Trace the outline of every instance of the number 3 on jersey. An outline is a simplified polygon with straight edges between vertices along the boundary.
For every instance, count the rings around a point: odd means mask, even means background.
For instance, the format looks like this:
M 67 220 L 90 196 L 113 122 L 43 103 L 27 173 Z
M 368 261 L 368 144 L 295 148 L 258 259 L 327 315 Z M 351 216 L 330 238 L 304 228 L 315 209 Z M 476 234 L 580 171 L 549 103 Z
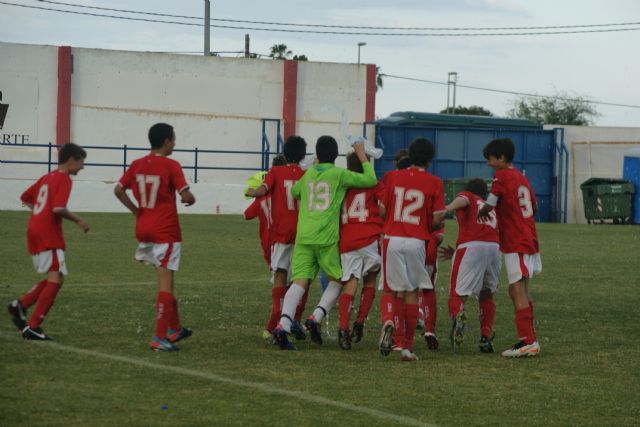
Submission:
M 139 203 L 142 208 L 152 209 L 155 207 L 159 185 L 160 185 L 160 176 L 150 175 L 136 174 L 136 180 L 138 184 L 139 193 L 140 197 Z M 147 192 L 147 184 L 150 184 L 149 192 Z
M 521 208 L 522 215 L 525 219 L 533 216 L 534 212 L 533 210 L 531 196 L 529 189 L 523 185 L 518 186 L 518 194 L 519 204 Z

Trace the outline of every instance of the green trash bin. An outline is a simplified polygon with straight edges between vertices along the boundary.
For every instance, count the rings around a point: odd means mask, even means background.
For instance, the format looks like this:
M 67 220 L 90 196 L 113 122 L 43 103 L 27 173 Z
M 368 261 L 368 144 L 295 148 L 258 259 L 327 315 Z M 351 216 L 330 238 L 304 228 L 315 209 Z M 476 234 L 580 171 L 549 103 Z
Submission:
M 588 223 L 598 220 L 602 223 L 606 220 L 611 220 L 615 223 L 623 223 L 628 222 L 631 216 L 632 195 L 634 194 L 634 186 L 631 182 L 620 179 L 598 178 L 591 178 L 580 185 L 583 196 L 584 213 Z

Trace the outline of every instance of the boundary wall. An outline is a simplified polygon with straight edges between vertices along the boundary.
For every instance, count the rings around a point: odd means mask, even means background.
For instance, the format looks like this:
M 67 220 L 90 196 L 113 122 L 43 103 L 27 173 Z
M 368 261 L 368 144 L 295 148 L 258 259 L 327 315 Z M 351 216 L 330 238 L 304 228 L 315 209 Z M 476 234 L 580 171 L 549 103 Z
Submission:
M 255 154 L 237 153 L 201 154 L 200 164 L 230 169 L 198 171 L 198 183 L 192 186 L 198 203 L 184 211 L 196 213 L 241 213 L 248 204 L 242 195 L 245 180 L 263 166 L 261 156 L 264 120 L 269 120 L 266 132 L 272 152 L 277 150 L 277 140 L 297 133 L 307 139 L 308 151 L 312 153 L 316 138 L 325 134 L 336 136 L 343 154 L 349 149 L 340 132 L 340 114 L 325 106 L 339 107 L 346 112 L 350 134 L 362 134 L 363 123 L 375 120 L 375 64 L 346 64 L 196 56 L 18 44 L 0 42 L 0 90 L 9 108 L 4 126 L 0 131 L 0 209 L 20 209 L 18 198 L 20 191 L 48 170 L 46 165 L 6 164 L 2 160 L 47 161 L 47 149 L 23 144 L 62 144 L 70 140 L 84 146 L 148 148 L 147 129 L 156 122 L 168 122 L 176 128 L 177 148 L 210 150 L 251 151 Z M 69 207 L 79 211 L 125 211 L 112 194 L 113 183 L 122 175 L 122 168 L 89 165 L 76 177 Z M 122 150 L 88 150 L 87 163 L 122 163 Z M 174 153 L 174 158 L 184 164 L 191 164 L 193 156 L 187 153 Z M 131 151 L 126 163 L 144 155 L 146 151 Z M 193 171 L 185 170 L 188 181 L 193 182 Z M 282 136 L 272 123 L 282 123 Z
M 567 223 L 574 223 L 587 224 L 584 214 L 583 198 L 580 184 L 592 177 L 613 178 L 622 178 L 624 153 L 631 147 L 640 147 L 640 127 L 635 128 L 627 127 L 568 126 L 560 125 L 548 125 L 544 129 L 559 128 L 564 128 L 564 140 L 569 149 L 569 172 L 567 206 Z

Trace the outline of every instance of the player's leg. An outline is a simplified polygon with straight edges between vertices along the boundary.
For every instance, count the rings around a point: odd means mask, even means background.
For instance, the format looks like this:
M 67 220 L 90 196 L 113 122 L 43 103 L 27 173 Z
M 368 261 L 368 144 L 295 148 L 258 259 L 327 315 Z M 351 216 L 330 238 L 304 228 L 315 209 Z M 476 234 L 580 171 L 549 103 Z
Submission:
M 291 266 L 293 282 L 288 288 L 283 299 L 281 316 L 278 324 L 274 330 L 274 338 L 282 350 L 295 350 L 295 346 L 289 342 L 287 334 L 291 333 L 291 327 L 293 323 L 297 307 L 308 288 L 310 281 L 314 278 L 318 271 L 318 265 L 316 261 L 312 245 L 295 244 Z
M 437 303 L 435 286 L 434 284 L 434 289 L 423 289 L 420 293 L 422 294 L 423 304 L 422 309 L 424 313 L 424 336 L 427 346 L 431 350 L 438 350 L 439 345 L 435 331 L 437 316 Z
M 343 289 L 339 299 L 339 345 L 342 349 L 347 350 L 351 348 L 351 331 L 349 330 L 350 318 L 354 300 L 354 297 L 357 290 L 358 282 L 358 278 L 351 274 L 346 282 L 343 282 Z
M 12 318 L 12 320 L 17 329 L 22 332 L 22 331 L 27 325 L 27 310 L 35 303 L 47 284 L 47 277 L 36 284 L 25 294 L 17 299 L 12 301 L 8 306 L 8 310 Z
M 375 286 L 378 275 L 378 271 L 368 273 L 364 278 L 362 291 L 357 317 L 353 325 L 352 336 L 352 342 L 360 342 L 363 336 L 365 322 L 375 298 L 376 289 Z
M 480 352 L 491 353 L 495 351 L 493 345 L 493 339 L 494 335 L 493 330 L 496 308 L 493 296 L 498 288 L 502 262 L 498 246 L 486 248 L 486 255 L 484 258 L 485 268 L 483 285 L 479 295 L 479 305 L 480 329 L 481 335 L 479 345 Z
M 309 330 L 312 341 L 321 344 L 322 340 L 320 333 L 320 323 L 335 305 L 342 290 L 342 286 L 340 279 L 343 274 L 341 267 L 339 248 L 338 243 L 329 245 L 314 245 L 315 255 L 320 269 L 325 272 L 329 280 L 329 284 L 326 289 L 322 294 L 319 302 L 313 312 L 305 322 L 305 327 Z
M 540 350 L 533 325 L 533 315 L 528 293 L 528 278 L 530 274 L 524 254 L 513 253 L 505 254 L 505 263 L 509 284 L 509 295 L 514 306 L 516 327 L 519 338 L 519 341 L 509 349 L 504 351 L 501 355 L 509 357 L 534 356 L 538 354 Z
M 419 309 L 417 296 L 418 290 L 414 291 L 404 292 L 404 307 L 405 313 L 404 315 L 405 323 L 404 327 L 405 331 L 402 344 L 401 356 L 401 360 L 406 361 L 413 361 L 417 360 L 417 356 L 413 352 L 414 337 L 417 323 Z
M 64 256 L 64 251 L 59 249 L 54 249 L 38 254 L 39 272 L 47 272 L 47 281 L 45 285 L 38 296 L 36 306 L 29 320 L 28 324 L 23 330 L 23 336 L 25 339 L 40 340 L 46 340 L 51 339 L 42 331 L 41 326 L 54 303 L 57 295 L 62 286 L 64 279 L 64 275 L 68 273 L 66 267 Z
M 288 271 L 291 266 L 291 261 L 293 246 L 275 242 L 271 248 L 271 269 L 273 272 L 273 283 L 271 295 L 271 312 L 264 330 L 271 335 L 281 315 L 282 304 L 288 285 Z

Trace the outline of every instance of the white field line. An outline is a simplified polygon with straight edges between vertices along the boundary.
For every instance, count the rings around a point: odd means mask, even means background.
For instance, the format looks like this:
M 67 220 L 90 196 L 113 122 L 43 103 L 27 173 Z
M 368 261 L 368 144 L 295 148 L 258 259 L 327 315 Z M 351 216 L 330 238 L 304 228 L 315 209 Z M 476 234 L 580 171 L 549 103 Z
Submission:
M 178 288 L 182 285 L 210 285 L 233 283 L 253 283 L 262 282 L 271 287 L 268 276 L 264 278 L 239 279 L 200 281 L 181 281 L 178 277 L 175 281 L 176 285 Z M 146 281 L 144 282 L 125 282 L 103 283 L 96 282 L 94 283 L 66 283 L 62 286 L 81 287 L 98 287 L 121 286 L 145 286 L 156 285 L 157 281 Z M 0 286 L 12 286 L 28 288 L 36 284 L 34 283 L 28 284 L 8 283 L 0 284 Z
M 233 386 L 252 389 L 263 393 L 279 395 L 315 404 L 325 405 L 370 416 L 377 419 L 390 421 L 406 425 L 425 427 L 438 427 L 434 424 L 424 423 L 417 419 L 358 405 L 351 404 L 297 391 L 289 390 L 265 383 L 247 381 L 195 370 L 149 362 L 144 360 L 74 347 L 48 341 L 50 342 L 32 342 L 27 344 L 40 346 L 47 349 L 53 349 L 99 359 L 103 359 L 160 371 L 164 373 L 168 371 L 180 375 L 202 379 Z M 10 335 L 4 332 L 0 332 L 0 337 L 16 342 Z

